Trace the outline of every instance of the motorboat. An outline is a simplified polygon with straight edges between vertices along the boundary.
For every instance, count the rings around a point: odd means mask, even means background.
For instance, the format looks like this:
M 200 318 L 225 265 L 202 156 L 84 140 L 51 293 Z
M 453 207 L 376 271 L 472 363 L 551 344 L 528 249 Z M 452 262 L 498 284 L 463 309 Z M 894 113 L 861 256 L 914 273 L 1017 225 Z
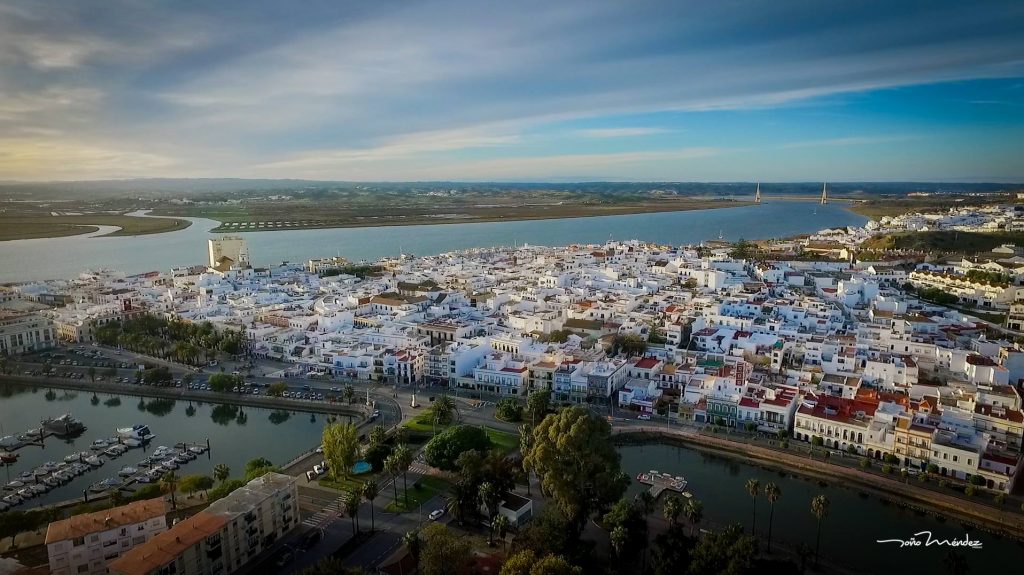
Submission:
M 9 464 L 10 463 L 15 463 L 18 458 L 18 454 L 12 452 L 4 451 L 0 451 L 0 462 Z
M 123 481 L 118 478 L 109 478 L 92 485 L 89 489 L 94 492 L 101 492 L 113 489 L 119 489 L 123 485 Z
M 25 487 L 18 491 L 17 494 L 22 500 L 25 500 L 33 498 L 37 495 L 30 487 Z
M 9 490 L 16 490 L 21 488 L 25 486 L 24 482 L 18 480 L 14 480 L 7 483 L 4 487 L 4 489 Z
M 183 453 L 181 453 L 176 455 L 173 459 L 180 464 L 185 464 L 189 462 L 191 460 Z
M 97 451 L 103 450 L 109 447 L 109 442 L 105 439 L 98 439 L 94 440 L 90 446 L 90 450 Z
M 197 446 L 189 446 L 188 451 L 192 453 L 197 455 L 205 453 L 207 449 L 206 448 L 205 446 L 201 446 L 195 445 Z
M 103 461 L 97 456 L 93 455 L 88 457 L 84 459 L 84 462 L 93 467 L 98 467 L 102 465 Z
M 136 438 L 129 437 L 127 438 L 122 438 L 121 443 L 125 446 L 131 448 L 136 448 L 140 447 L 144 444 L 143 440 L 136 439 Z
M 62 483 L 57 475 L 51 475 L 43 480 L 44 484 L 52 488 L 57 487 Z
M 11 494 L 3 497 L 2 499 L 5 503 L 12 506 L 20 504 L 22 502 L 22 498 L 16 494 Z
M 0 448 L 8 449 L 9 448 L 15 448 L 20 447 L 21 443 L 22 443 L 17 437 L 12 435 L 8 435 L 0 438 Z
M 32 472 L 35 477 L 42 477 L 50 474 L 50 471 L 41 467 L 36 467 Z
M 42 429 L 58 437 L 70 437 L 79 435 L 87 429 L 85 425 L 79 420 L 72 417 L 70 412 L 56 418 L 46 419 L 41 422 Z
M 173 459 L 169 459 L 161 463 L 161 466 L 165 468 L 170 470 L 174 470 L 179 468 L 179 464 Z
M 147 478 L 153 481 L 157 481 L 162 477 L 165 472 L 164 468 L 162 466 L 158 466 L 146 473 Z
M 119 437 L 136 439 L 143 442 L 147 442 L 156 436 L 152 433 L 147 425 L 138 424 L 130 427 L 118 428 L 116 431 Z
M 73 463 L 82 461 L 86 457 L 90 456 L 90 452 L 86 451 L 82 451 L 63 457 L 64 461 L 68 463 Z
M 60 468 L 60 464 L 56 462 L 52 461 L 48 461 L 41 465 L 40 467 L 50 473 L 54 472 Z
M 122 455 L 127 452 L 128 448 L 123 445 L 118 444 L 114 444 L 109 447 L 102 452 L 105 454 L 112 457 L 116 457 Z
M 71 469 L 72 473 L 76 475 L 80 475 L 90 470 L 90 467 L 84 463 L 80 462 L 72 464 Z
M 151 480 L 148 474 L 141 474 L 137 476 L 136 475 L 135 481 L 138 483 L 146 484 L 151 482 Z
M 37 439 L 41 437 L 43 433 L 43 428 L 34 428 L 26 431 L 23 435 L 28 438 Z
M 47 492 L 52 488 L 50 486 L 44 483 L 38 483 L 27 487 L 39 495 L 43 494 Z
M 29 481 L 33 481 L 35 476 L 32 471 L 24 471 L 19 475 L 19 479 L 27 482 Z
M 120 470 L 118 471 L 118 475 L 122 477 L 129 477 L 136 474 L 138 472 L 137 468 L 129 466 L 125 466 Z

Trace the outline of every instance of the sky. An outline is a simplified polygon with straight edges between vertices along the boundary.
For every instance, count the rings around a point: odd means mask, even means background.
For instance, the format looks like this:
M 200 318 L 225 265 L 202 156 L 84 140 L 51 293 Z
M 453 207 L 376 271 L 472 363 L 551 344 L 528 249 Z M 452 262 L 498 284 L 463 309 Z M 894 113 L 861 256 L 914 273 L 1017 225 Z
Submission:
M 544 181 L 605 180 L 672 181 L 1024 181 L 1024 1 L 1006 1 L 635 1 L 608 0 L 426 1 L 363 0 L 290 2 L 154 0 L 0 0 L 0 180 L 77 180 L 152 177 L 294 178 L 357 181 Z

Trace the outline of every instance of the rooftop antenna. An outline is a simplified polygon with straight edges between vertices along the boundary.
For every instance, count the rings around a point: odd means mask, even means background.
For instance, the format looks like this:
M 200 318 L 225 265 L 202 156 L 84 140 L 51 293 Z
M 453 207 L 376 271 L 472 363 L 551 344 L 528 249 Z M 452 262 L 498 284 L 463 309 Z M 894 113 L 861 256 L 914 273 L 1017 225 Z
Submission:
M 757 204 L 761 204 L 761 195 L 759 183 L 758 181 L 755 194 L 755 198 L 754 202 Z

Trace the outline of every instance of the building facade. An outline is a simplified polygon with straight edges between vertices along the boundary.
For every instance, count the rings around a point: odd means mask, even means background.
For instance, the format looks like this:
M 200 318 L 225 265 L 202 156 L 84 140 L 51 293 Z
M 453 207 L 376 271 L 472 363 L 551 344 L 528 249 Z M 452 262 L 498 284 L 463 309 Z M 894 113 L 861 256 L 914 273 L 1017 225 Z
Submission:
M 120 507 L 75 516 L 51 523 L 48 527 L 45 542 L 47 549 L 50 573 L 54 575 L 101 575 L 107 573 L 108 565 L 128 551 L 145 543 L 157 535 L 167 531 L 166 504 L 162 498 L 134 502 Z

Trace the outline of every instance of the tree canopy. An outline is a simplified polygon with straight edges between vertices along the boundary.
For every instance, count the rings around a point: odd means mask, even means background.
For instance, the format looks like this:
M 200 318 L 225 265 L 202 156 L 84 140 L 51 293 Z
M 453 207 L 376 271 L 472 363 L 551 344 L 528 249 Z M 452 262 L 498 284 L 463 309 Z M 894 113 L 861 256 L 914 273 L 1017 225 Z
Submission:
M 334 423 L 324 428 L 322 439 L 324 457 L 328 464 L 332 477 L 347 477 L 351 472 L 352 468 L 358 459 L 360 446 L 359 434 L 356 426 L 350 423 Z
M 629 478 L 620 471 L 620 456 L 611 442 L 611 429 L 609 423 L 582 407 L 572 407 L 547 417 L 533 430 L 534 442 L 525 458 L 525 464 L 536 473 L 545 492 L 549 494 L 568 519 L 578 535 L 586 521 L 593 513 L 606 509 L 623 495 L 629 483 Z
M 482 428 L 466 425 L 457 425 L 443 431 L 430 440 L 424 448 L 425 461 L 430 465 L 446 471 L 452 471 L 456 469 L 456 461 L 463 452 L 474 450 L 484 453 L 490 449 L 491 443 L 486 433 Z

